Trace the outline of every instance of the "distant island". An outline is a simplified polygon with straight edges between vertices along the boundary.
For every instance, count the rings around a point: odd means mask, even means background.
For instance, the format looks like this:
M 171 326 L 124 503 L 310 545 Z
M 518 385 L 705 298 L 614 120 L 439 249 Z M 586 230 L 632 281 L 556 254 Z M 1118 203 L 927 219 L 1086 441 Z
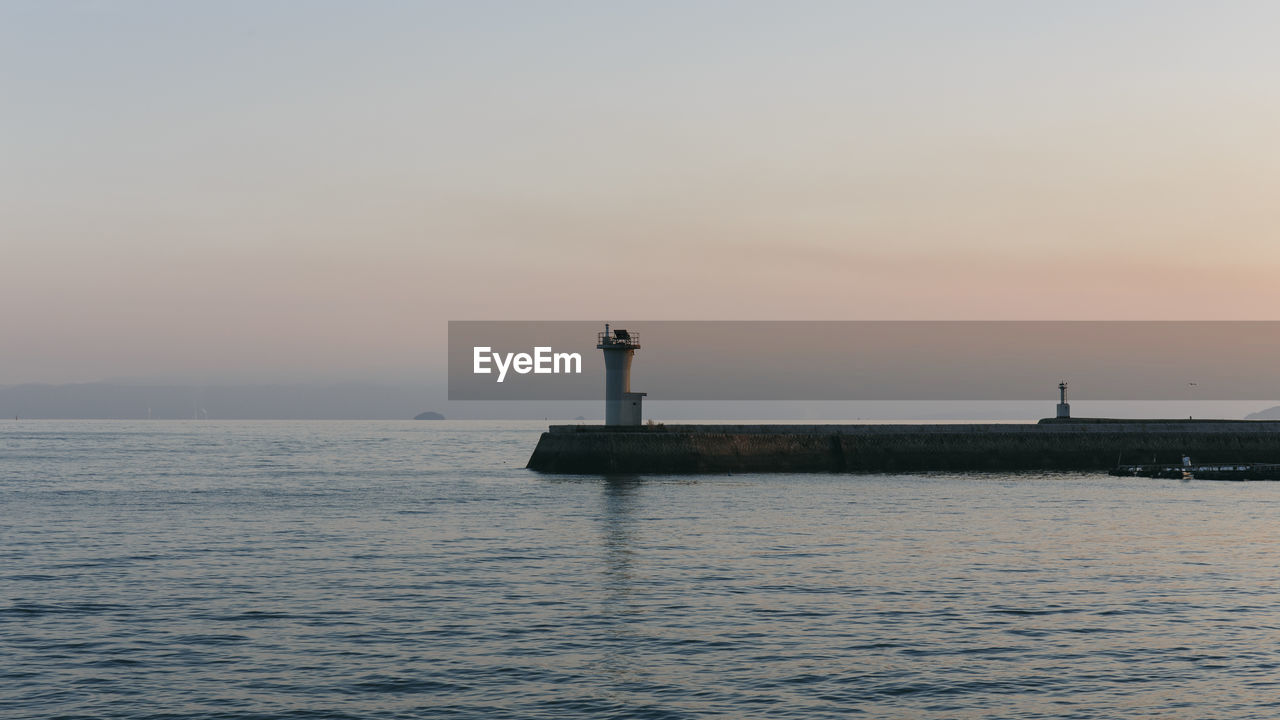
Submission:
M 419 420 L 444 420 L 445 416 L 437 412 L 431 411 L 427 411 L 417 415 L 412 419 Z
M 1245 419 L 1248 420 L 1280 420 L 1280 406 L 1276 406 L 1271 408 L 1247 415 Z

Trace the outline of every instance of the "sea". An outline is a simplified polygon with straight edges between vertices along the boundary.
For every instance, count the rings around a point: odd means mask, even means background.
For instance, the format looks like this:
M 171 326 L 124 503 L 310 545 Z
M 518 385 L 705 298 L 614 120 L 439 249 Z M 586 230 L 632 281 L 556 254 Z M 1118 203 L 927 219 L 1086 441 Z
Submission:
M 18 421 L 0 422 L 0 718 L 256 719 L 517 718 L 1277 718 L 1280 709 L 1280 484 L 1124 478 L 1088 473 L 846 475 L 559 476 L 523 468 L 546 423 L 522 421 Z

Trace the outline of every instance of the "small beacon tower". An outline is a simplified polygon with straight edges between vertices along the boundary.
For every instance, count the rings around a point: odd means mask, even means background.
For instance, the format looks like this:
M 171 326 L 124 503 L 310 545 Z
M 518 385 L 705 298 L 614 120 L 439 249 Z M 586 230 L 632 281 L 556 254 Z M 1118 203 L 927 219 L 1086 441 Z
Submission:
M 1065 419 L 1070 418 L 1070 407 L 1067 401 L 1066 393 L 1068 385 L 1066 381 L 1059 383 L 1058 387 L 1060 394 L 1060 400 L 1057 406 L 1056 417 L 1059 419 Z
M 604 332 L 597 334 L 598 339 L 597 348 L 604 351 L 606 373 L 605 384 L 605 425 L 637 426 L 641 424 L 641 414 L 642 398 L 647 394 L 630 392 L 630 370 L 635 350 L 640 348 L 638 335 L 622 329 L 612 330 L 607 323 Z

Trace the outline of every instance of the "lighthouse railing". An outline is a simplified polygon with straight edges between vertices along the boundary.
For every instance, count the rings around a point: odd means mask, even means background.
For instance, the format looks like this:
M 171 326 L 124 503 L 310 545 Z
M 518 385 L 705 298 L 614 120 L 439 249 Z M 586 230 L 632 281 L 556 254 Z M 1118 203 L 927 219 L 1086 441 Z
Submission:
M 627 338 L 619 337 L 612 333 L 607 333 L 602 331 L 597 333 L 597 347 L 624 347 L 634 349 L 640 348 L 640 341 L 638 333 L 632 332 L 627 333 Z

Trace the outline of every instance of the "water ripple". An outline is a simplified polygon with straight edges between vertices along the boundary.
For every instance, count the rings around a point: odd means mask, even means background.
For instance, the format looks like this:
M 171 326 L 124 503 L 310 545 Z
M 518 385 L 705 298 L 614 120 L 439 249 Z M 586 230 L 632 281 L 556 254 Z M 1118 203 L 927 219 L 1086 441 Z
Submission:
M 276 718 L 1039 718 L 1276 718 L 1280 625 L 1272 536 L 1280 506 L 1280 485 L 1130 480 L 1091 475 L 770 476 L 629 478 L 545 477 L 521 470 L 542 423 L 190 423 L 45 422 L 8 425 L 0 482 L 0 717 L 13 718 L 235 719 Z

